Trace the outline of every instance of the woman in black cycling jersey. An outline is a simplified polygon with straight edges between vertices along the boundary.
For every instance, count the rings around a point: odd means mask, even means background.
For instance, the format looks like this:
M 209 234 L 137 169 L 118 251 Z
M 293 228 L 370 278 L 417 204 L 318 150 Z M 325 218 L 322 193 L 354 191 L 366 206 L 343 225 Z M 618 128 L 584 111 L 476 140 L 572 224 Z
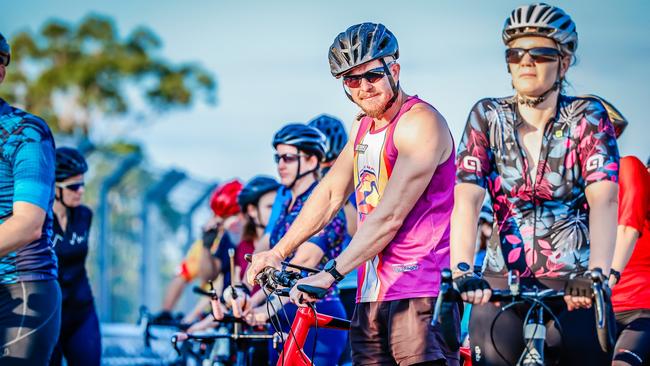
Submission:
M 505 58 L 515 95 L 503 98 L 487 98 L 479 101 L 471 110 L 463 137 L 458 149 L 457 183 L 451 225 L 451 262 L 455 284 L 464 300 L 473 303 L 469 329 L 473 363 L 480 365 L 515 365 L 525 348 L 522 326 L 529 304 L 520 304 L 503 311 L 489 302 L 492 287 L 505 288 L 505 273 L 510 270 L 518 270 L 523 286 L 549 287 L 567 292 L 564 300 L 549 300 L 547 304 L 561 324 L 546 318 L 546 365 L 601 365 L 610 363 L 610 356 L 600 350 L 596 334 L 594 310 L 591 304 L 591 281 L 586 276 L 591 269 L 600 268 L 605 274 L 609 274 L 616 236 L 617 190 L 619 155 L 613 126 L 604 107 L 597 99 L 565 96 L 562 90 L 565 76 L 575 56 L 578 40 L 575 22 L 561 9 L 543 3 L 517 7 L 506 20 L 502 35 L 506 47 Z M 500 240 L 497 244 L 488 248 L 483 279 L 475 277 L 472 272 L 476 223 L 486 190 L 490 195 Z
M 63 293 L 62 308 L 62 321 L 60 337 L 51 359 L 50 365 L 61 365 L 64 356 L 69 366 L 100 366 L 101 348 L 101 339 L 98 319 L 94 306 L 94 302 L 85 267 L 85 263 L 88 252 L 88 241 L 93 212 L 82 204 L 84 189 L 84 175 L 88 169 L 85 159 L 76 149 L 63 147 L 56 149 L 56 180 L 54 210 L 54 232 L 52 240 L 59 264 L 59 274 L 58 279 Z

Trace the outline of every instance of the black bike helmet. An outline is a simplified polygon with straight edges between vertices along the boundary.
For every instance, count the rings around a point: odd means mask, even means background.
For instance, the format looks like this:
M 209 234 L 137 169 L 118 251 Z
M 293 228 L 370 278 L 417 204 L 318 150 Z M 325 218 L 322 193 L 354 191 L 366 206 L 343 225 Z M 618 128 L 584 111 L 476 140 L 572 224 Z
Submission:
M 506 19 L 502 33 L 503 42 L 507 45 L 511 41 L 517 38 L 525 36 L 539 36 L 552 39 L 564 47 L 572 54 L 576 51 L 578 44 L 578 37 L 575 24 L 568 14 L 567 14 L 560 8 L 543 3 L 537 3 L 518 7 L 512 11 L 511 15 Z
M 88 166 L 84 157 L 77 149 L 66 147 L 56 148 L 56 156 L 55 179 L 58 183 L 59 182 L 74 176 L 86 173 L 88 169 Z
M 339 34 L 335 39 L 329 50 L 329 60 L 331 72 L 334 77 L 338 77 L 355 67 L 373 60 L 380 59 L 391 56 L 397 59 L 399 55 L 398 43 L 396 38 L 383 24 L 368 23 L 359 24 L 349 27 L 346 31 Z
M 332 116 L 325 114 L 323 114 L 316 117 L 309 122 L 308 125 L 316 128 L 324 134 L 327 140 L 327 148 L 324 161 L 326 162 L 330 162 L 336 159 L 343 149 L 348 140 L 347 133 L 343 124 L 340 120 Z
M 5 64 L 3 65 L 8 66 L 10 62 L 11 56 L 11 55 L 10 47 L 5 37 L 0 33 L 0 63 Z
M 261 197 L 266 193 L 277 190 L 281 185 L 274 179 L 267 176 L 259 175 L 254 177 L 244 185 L 244 186 L 237 196 L 237 201 L 241 209 L 245 214 L 246 208 L 249 204 L 256 205 Z
M 293 123 L 285 126 L 278 131 L 274 136 L 272 144 L 275 149 L 280 144 L 284 144 L 294 146 L 300 150 L 309 154 L 315 155 L 321 162 L 325 156 L 326 146 L 326 137 L 318 129 L 299 123 Z

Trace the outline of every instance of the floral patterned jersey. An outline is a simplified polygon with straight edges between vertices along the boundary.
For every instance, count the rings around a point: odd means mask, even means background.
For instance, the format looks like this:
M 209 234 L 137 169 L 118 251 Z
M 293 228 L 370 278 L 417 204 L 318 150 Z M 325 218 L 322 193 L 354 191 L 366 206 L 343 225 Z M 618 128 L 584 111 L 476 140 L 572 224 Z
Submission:
M 485 273 L 502 273 L 514 269 L 519 271 L 522 277 L 566 277 L 571 273 L 580 273 L 587 270 L 589 254 L 588 206 L 584 190 L 590 184 L 601 181 L 618 182 L 619 156 L 614 130 L 604 107 L 595 99 L 571 97 L 560 95 L 556 116 L 546 124 L 540 154 L 535 182 L 531 181 L 526 154 L 518 136 L 517 127 L 524 123 L 512 98 L 490 98 L 479 101 L 471 110 L 457 156 L 457 183 L 474 183 L 488 190 L 491 197 L 499 234 L 498 244 L 488 248 L 484 266 Z

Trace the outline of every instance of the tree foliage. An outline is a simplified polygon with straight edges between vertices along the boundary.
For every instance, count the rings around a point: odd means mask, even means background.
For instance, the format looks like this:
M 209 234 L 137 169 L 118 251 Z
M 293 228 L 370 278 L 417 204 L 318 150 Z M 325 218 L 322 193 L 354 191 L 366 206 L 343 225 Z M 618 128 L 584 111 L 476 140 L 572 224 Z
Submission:
M 59 20 L 48 20 L 36 35 L 26 30 L 15 34 L 10 41 L 12 48 L 12 60 L 0 96 L 46 119 L 54 131 L 70 132 L 79 127 L 87 133 L 93 118 L 97 116 L 120 116 L 128 113 L 134 108 L 130 92 L 136 89 L 152 111 L 160 112 L 176 107 L 190 106 L 200 94 L 210 103 L 214 103 L 216 86 L 214 76 L 195 63 L 174 64 L 164 59 L 157 54 L 163 44 L 154 32 L 144 27 L 138 27 L 124 38 L 120 37 L 112 20 L 105 16 L 89 15 L 76 25 Z

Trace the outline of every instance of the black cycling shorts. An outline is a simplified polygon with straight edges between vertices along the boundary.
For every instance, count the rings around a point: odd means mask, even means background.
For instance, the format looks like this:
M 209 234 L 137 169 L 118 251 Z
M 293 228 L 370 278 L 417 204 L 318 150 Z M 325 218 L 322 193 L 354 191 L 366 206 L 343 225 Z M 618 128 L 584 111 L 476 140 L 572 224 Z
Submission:
M 559 321 L 560 327 L 547 311 L 544 315 L 546 334 L 544 356 L 547 366 L 556 365 L 611 365 L 611 355 L 602 351 L 598 340 L 596 328 L 595 305 L 588 309 L 580 309 L 569 311 L 564 300 L 556 298 L 544 302 Z M 469 333 L 473 365 L 516 365 L 525 347 L 523 333 L 523 322 L 531 306 L 527 303 L 517 304 L 504 311 L 491 303 L 479 306 L 472 306 L 469 325 Z M 547 280 L 540 282 L 521 278 L 523 287 L 534 285 L 556 289 L 563 288 L 565 282 L 561 280 Z M 503 288 L 507 287 L 505 278 L 485 277 L 493 288 Z M 609 318 L 613 324 L 614 315 L 610 308 Z
M 61 292 L 57 280 L 48 281 L 34 281 L 0 285 L 0 365 L 15 366 L 47 366 L 59 335 L 61 319 Z
M 614 359 L 618 364 L 637 365 L 650 365 L 650 309 L 635 310 L 619 312 L 616 313 L 617 327 L 619 334 L 618 339 L 614 348 Z

